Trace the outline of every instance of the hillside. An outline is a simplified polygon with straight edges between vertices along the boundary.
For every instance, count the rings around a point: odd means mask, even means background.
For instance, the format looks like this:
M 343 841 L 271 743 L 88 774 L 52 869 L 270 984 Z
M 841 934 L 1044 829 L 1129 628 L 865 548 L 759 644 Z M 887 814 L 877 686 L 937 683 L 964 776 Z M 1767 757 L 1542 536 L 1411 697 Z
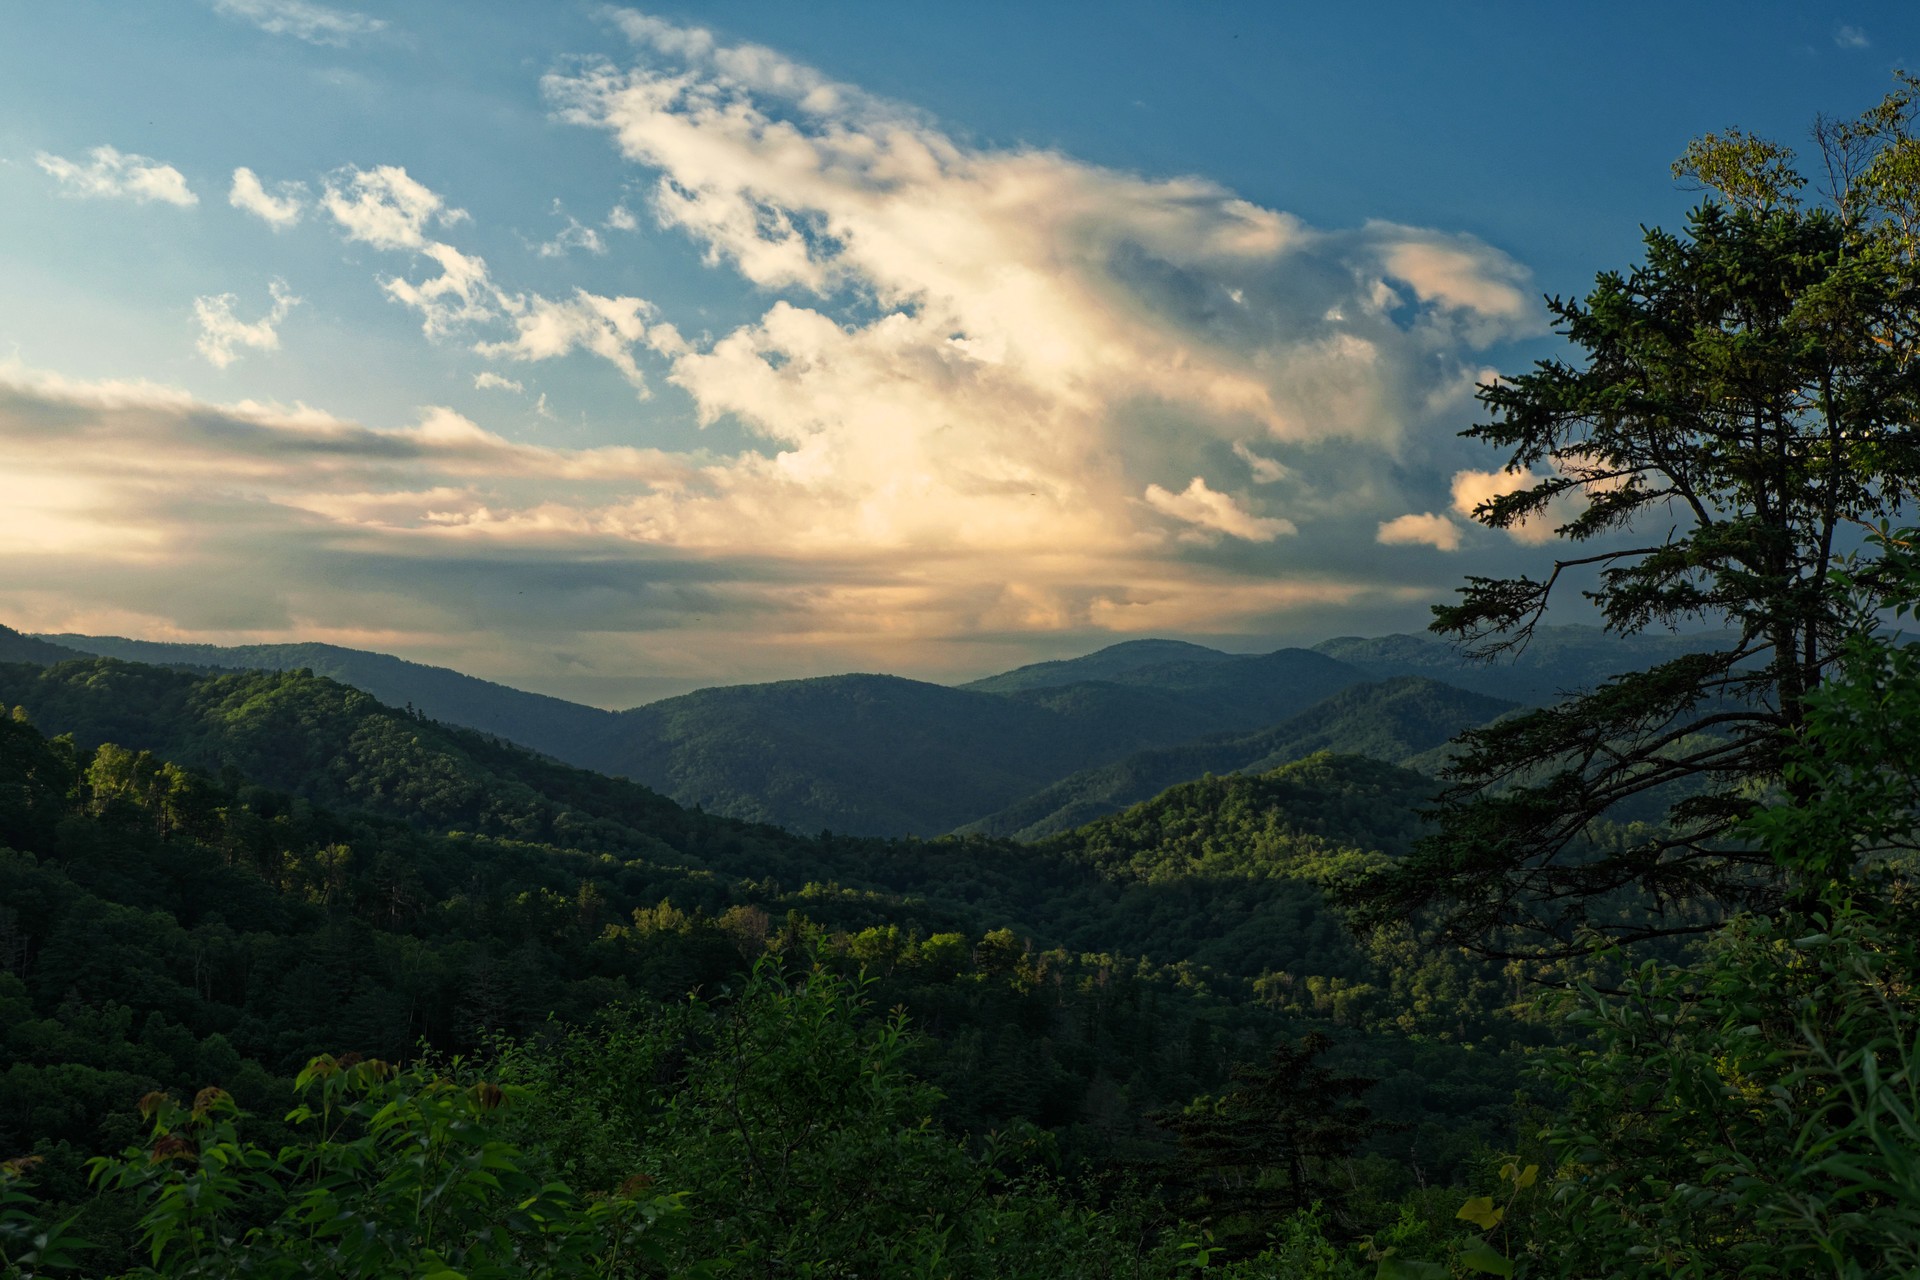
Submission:
M 854 675 L 704 690 L 622 713 L 596 747 L 604 769 L 641 781 L 680 801 L 717 813 L 809 831 L 825 829 L 860 834 L 937 834 L 1016 798 L 1055 777 L 1132 750 L 1203 731 L 1205 720 L 1164 699 L 1114 687 L 1047 692 L 1041 697 L 1001 697 L 887 676 Z
M 1320 880 L 1352 860 L 1383 857 L 1406 846 L 1428 780 L 1371 760 L 1321 755 L 1260 777 L 1204 780 L 1037 847 L 999 841 L 810 839 L 688 811 L 632 782 L 592 775 L 390 707 L 334 681 L 297 672 L 204 674 L 92 658 L 49 667 L 0 664 L 0 703 L 21 709 L 0 722 L 0 895 L 17 978 L 0 970 L 0 1002 L 21 1032 L 0 1027 L 0 1044 L 28 1069 L 0 1081 L 0 1140 L 35 1089 L 71 1098 L 47 1136 L 98 1146 L 109 1100 L 216 1072 L 259 1106 L 268 1078 L 324 1048 L 404 1054 L 421 1034 L 444 1048 L 470 1048 L 483 1032 L 531 1033 L 551 1011 L 578 1018 L 619 999 L 673 999 L 695 985 L 722 985 L 758 954 L 814 950 L 875 974 L 882 1006 L 905 1002 L 946 1046 L 932 1067 L 959 1124 L 980 1131 L 1022 1116 L 1059 1130 L 1071 1153 L 1152 1147 L 1145 1113 L 1222 1080 L 1228 1065 L 1297 1019 L 1336 1018 L 1361 1029 L 1388 985 L 1371 950 L 1348 938 L 1321 898 Z M 1453 1050 L 1407 1046 L 1389 1029 L 1363 1051 L 1393 1071 L 1400 1111 L 1432 1132 L 1431 1159 L 1452 1159 L 1439 1115 L 1490 1105 L 1508 1086 Z M 1436 955 L 1401 969 L 1394 982 L 1472 995 L 1428 999 L 1422 1030 L 1449 1042 L 1484 1024 L 1491 1008 Z M 1075 1127 L 1116 1080 L 1131 1080 L 1129 1101 L 1097 1131 Z M 1246 1000 L 1256 979 L 1283 969 L 1298 989 L 1262 1004 Z
M 1252 658 L 1167 664 L 1116 672 L 1113 680 L 1031 684 L 1001 694 L 952 688 L 887 676 L 853 675 L 705 690 L 623 712 L 592 748 L 595 767 L 639 780 L 688 805 L 803 831 L 826 829 L 859 834 L 939 834 L 996 811 L 1065 776 L 1136 753 L 1227 729 L 1250 729 L 1298 711 L 1361 678 L 1353 668 L 1301 649 Z
M 990 692 L 875 675 L 850 675 L 707 689 L 614 714 L 380 654 L 317 644 L 237 646 L 183 645 L 74 635 L 52 643 L 22 637 L 21 661 L 57 662 L 81 649 L 127 660 L 213 670 L 309 670 L 440 722 L 504 738 L 582 768 L 634 779 L 688 806 L 799 831 L 933 835 L 994 812 L 1067 775 L 1141 751 L 1226 731 L 1252 729 L 1295 712 L 1363 677 L 1357 670 L 1303 649 L 1240 657 L 1177 642 L 1133 641 L 1080 659 L 1010 674 Z
M 1445 641 L 1413 635 L 1335 639 L 1311 649 L 1235 655 L 1179 641 L 1133 640 L 1065 661 L 1034 664 L 953 688 L 881 675 L 852 675 L 707 689 L 619 713 L 605 712 L 388 656 L 326 645 L 202 646 L 76 636 L 37 638 L 0 631 L 0 653 L 27 662 L 58 662 L 83 647 L 130 659 L 208 669 L 308 669 L 440 722 L 507 739 L 581 768 L 631 778 L 686 806 L 802 832 L 929 836 L 957 828 L 1033 839 L 1069 828 L 1202 774 L 1259 770 L 1324 749 L 1430 765 L 1447 737 L 1503 711 L 1459 694 L 1533 702 L 1701 643 L 1697 636 L 1616 637 L 1592 627 L 1548 627 L 1514 662 L 1467 664 Z M 1456 694 L 1437 687 L 1383 685 L 1406 677 L 1445 682 Z
M 1091 681 L 1109 681 L 1146 669 L 1176 665 L 1196 665 L 1232 661 L 1242 657 L 1187 642 L 1159 639 L 1143 639 L 1119 643 L 1076 658 L 1029 664 L 959 686 L 983 692 L 1004 693 Z
M 1539 626 L 1531 642 L 1521 651 L 1484 662 L 1467 659 L 1453 643 L 1428 634 L 1397 634 L 1379 637 L 1337 637 L 1313 646 L 1314 651 L 1361 669 L 1374 679 L 1411 675 L 1432 678 L 1484 694 L 1534 705 L 1551 705 L 1567 693 L 1585 689 L 1622 672 L 1645 669 L 1675 657 L 1722 644 L 1726 638 L 1709 633 L 1648 633 L 1623 637 L 1590 625 Z
M 1419 677 L 1400 678 L 1350 687 L 1274 727 L 1250 734 L 1220 735 L 1171 747 L 1136 753 L 1118 761 L 1069 776 L 992 815 L 965 826 L 965 831 L 1025 840 L 1042 839 L 1149 798 L 1177 784 L 1209 774 L 1260 773 L 1325 750 L 1399 764 L 1428 755 L 1462 730 L 1491 720 L 1518 705 Z
M 1145 640 L 1113 645 L 1082 658 L 1025 667 L 962 686 L 971 690 L 1019 695 L 1093 680 L 1165 694 L 1214 718 L 1214 729 L 1253 728 L 1277 721 L 1368 677 L 1360 668 L 1312 650 L 1293 648 L 1252 655 L 1228 654 L 1181 642 Z
M 144 663 L 218 669 L 287 671 L 305 669 L 361 690 L 394 707 L 411 707 L 432 719 L 492 734 L 577 765 L 592 767 L 593 761 L 582 756 L 582 746 L 604 731 L 612 713 L 469 676 L 449 669 L 412 662 L 389 655 L 317 643 L 224 646 L 156 642 L 84 635 L 46 636 L 60 647 L 49 657 L 10 656 L 0 649 L 0 660 L 53 662 L 84 653 Z
M 63 647 L 40 638 L 24 634 L 0 624 L 0 662 L 46 664 L 61 662 L 86 655 L 73 649 Z
M 335 681 L 302 672 L 205 674 L 95 657 L 52 666 L 0 665 L 0 701 L 18 707 L 49 732 L 71 734 L 83 750 L 108 742 L 153 754 L 214 776 L 243 778 L 322 806 L 400 820 L 422 829 L 459 831 L 579 847 L 681 852 L 705 830 L 745 830 L 737 824 L 691 814 L 643 786 L 550 762 L 471 731 L 433 723 Z M 766 832 L 778 844 L 792 837 Z

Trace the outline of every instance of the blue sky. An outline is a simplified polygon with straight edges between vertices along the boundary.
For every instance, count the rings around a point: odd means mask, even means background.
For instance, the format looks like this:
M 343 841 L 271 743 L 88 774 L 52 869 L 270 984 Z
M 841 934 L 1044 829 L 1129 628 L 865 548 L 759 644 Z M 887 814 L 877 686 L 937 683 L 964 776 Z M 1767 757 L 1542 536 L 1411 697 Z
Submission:
M 703 684 L 871 668 L 949 680 L 1149 633 L 1249 648 L 1417 626 L 1464 572 L 1505 571 L 1551 555 L 1544 532 L 1497 536 L 1460 518 L 1501 461 L 1460 440 L 1475 380 L 1552 350 L 1537 299 L 1633 261 L 1641 223 L 1677 224 L 1693 198 L 1666 171 L 1688 137 L 1735 125 L 1797 143 L 1815 114 L 1862 110 L 1920 53 L 1920 23 L 1904 5 L 1466 6 L 728 4 L 660 7 L 211 0 L 21 6 L 0 49 L 0 460 L 18 498 L 0 518 L 0 620 L 17 626 L 225 642 L 312 638 L 373 647 L 611 706 Z

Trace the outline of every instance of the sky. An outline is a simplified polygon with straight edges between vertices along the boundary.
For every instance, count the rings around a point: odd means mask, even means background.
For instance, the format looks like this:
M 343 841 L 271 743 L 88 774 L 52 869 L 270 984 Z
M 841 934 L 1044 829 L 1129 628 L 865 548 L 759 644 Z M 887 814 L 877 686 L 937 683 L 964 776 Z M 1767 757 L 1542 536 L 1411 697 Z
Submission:
M 1419 628 L 1464 576 L 1535 569 L 1554 555 L 1549 528 L 1492 533 L 1463 514 L 1515 479 L 1461 430 L 1476 421 L 1475 385 L 1559 351 L 1542 303 L 1634 262 L 1643 225 L 1678 226 L 1696 199 L 1668 170 L 1690 137 L 1736 126 L 1797 145 L 1816 115 L 1860 112 L 1920 60 L 1920 12 L 1905 4 L 1461 5 L 715 3 L 636 9 L 562 3 L 70 0 L 11 7 L 0 67 L 0 621 L 17 628 L 226 644 L 315 640 L 379 650 L 606 707 L 626 706 L 700 686 L 868 669 L 948 682 L 1142 636 L 1175 636 L 1238 651 Z

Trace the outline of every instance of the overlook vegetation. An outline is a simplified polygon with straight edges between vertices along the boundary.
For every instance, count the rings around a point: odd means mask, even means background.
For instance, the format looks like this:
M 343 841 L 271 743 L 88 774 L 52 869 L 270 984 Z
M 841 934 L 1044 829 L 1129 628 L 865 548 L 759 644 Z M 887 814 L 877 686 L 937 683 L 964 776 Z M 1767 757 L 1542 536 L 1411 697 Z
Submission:
M 1496 529 L 1551 518 L 1566 541 L 1597 546 L 1534 577 L 1472 578 L 1436 625 L 1494 657 L 1535 643 L 1532 680 L 1578 679 L 1532 707 L 1432 678 L 1446 663 L 1408 636 L 1243 657 L 1156 641 L 1021 669 L 957 690 L 868 675 L 715 691 L 602 718 L 631 778 L 590 771 L 315 673 L 136 664 L 0 634 L 0 1149 L 0 1260 L 7 1275 L 1178 1277 L 1881 1277 L 1920 1272 L 1920 651 L 1888 628 L 1920 609 L 1920 533 L 1893 527 L 1919 485 L 1920 321 L 1915 321 L 1920 81 L 1905 77 L 1877 110 L 1815 129 L 1828 187 L 1814 202 L 1789 150 L 1739 133 L 1697 142 L 1678 167 L 1713 193 L 1681 235 L 1649 230 L 1646 262 L 1552 308 L 1581 355 L 1482 388 L 1488 439 L 1530 480 L 1475 513 Z M 1591 595 L 1614 633 L 1706 622 L 1694 638 L 1645 638 L 1637 670 L 1606 637 L 1540 626 L 1565 574 L 1598 567 Z M 1653 507 L 1691 521 L 1648 546 L 1613 541 Z M 646 784 L 652 772 L 753 817 L 684 806 Z M 432 676 L 441 696 L 494 695 Z

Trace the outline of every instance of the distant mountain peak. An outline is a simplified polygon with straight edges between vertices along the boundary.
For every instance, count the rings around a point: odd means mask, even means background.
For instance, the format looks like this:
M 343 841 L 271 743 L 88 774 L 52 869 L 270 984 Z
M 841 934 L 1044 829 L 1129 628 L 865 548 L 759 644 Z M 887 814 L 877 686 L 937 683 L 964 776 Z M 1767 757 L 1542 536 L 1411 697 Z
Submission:
M 1029 664 L 959 686 L 982 692 L 1003 693 L 1096 680 L 1109 680 L 1148 668 L 1181 664 L 1196 665 L 1238 661 L 1252 655 L 1232 654 L 1184 641 L 1154 638 L 1121 641 L 1080 657 Z

